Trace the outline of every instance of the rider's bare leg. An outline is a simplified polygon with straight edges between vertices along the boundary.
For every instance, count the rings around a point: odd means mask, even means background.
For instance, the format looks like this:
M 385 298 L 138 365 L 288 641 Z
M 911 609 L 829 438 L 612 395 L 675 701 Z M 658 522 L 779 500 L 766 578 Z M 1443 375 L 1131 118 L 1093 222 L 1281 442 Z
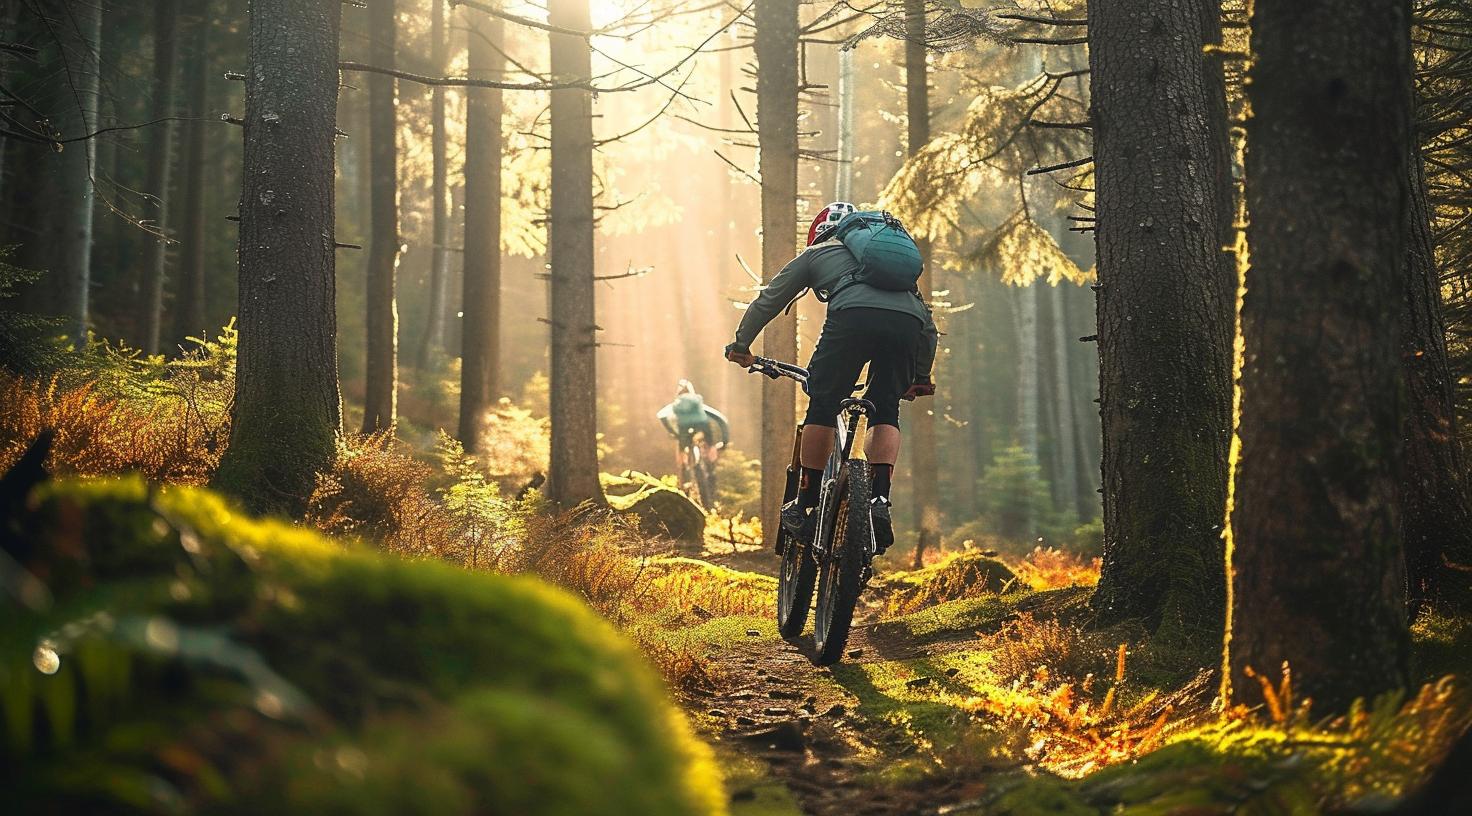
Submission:
M 800 456 L 801 467 L 822 470 L 826 465 L 829 456 L 835 444 L 835 429 L 817 425 L 805 425 L 802 430 Z
M 871 465 L 888 465 L 892 466 L 896 463 L 900 447 L 901 436 L 899 427 L 892 425 L 882 424 L 870 427 L 866 447 L 866 456 Z
M 809 424 L 803 428 L 800 459 L 803 467 L 821 470 L 825 465 L 835 443 L 834 429 Z M 899 427 L 892 425 L 874 425 L 869 431 L 866 446 L 866 457 L 871 464 L 895 465 L 899 453 L 901 436 Z

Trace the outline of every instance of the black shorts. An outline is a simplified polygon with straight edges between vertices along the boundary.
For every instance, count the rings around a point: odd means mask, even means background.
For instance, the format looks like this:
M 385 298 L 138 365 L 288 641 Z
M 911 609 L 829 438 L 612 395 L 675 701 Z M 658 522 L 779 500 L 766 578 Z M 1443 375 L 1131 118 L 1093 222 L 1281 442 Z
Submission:
M 818 343 L 808 365 L 810 399 L 805 424 L 834 428 L 840 402 L 851 396 L 866 362 L 871 365 L 864 397 L 874 403 L 876 411 L 869 424 L 899 425 L 899 401 L 915 380 L 918 353 L 924 340 L 923 325 L 915 316 L 894 310 L 873 308 L 851 308 L 828 313 Z

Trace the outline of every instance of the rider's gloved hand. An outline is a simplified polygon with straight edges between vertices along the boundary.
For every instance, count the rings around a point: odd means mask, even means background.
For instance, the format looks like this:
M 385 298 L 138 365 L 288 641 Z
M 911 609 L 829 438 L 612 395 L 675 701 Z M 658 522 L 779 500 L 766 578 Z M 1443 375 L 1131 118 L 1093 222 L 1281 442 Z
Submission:
M 751 353 L 749 347 L 743 345 L 738 342 L 732 342 L 725 347 L 725 357 L 727 360 L 744 367 L 748 367 L 756 363 L 756 357 Z
M 921 396 L 934 396 L 936 389 L 934 384 L 928 377 L 923 380 L 912 384 L 906 392 L 902 395 L 902 399 L 908 401 L 912 401 Z

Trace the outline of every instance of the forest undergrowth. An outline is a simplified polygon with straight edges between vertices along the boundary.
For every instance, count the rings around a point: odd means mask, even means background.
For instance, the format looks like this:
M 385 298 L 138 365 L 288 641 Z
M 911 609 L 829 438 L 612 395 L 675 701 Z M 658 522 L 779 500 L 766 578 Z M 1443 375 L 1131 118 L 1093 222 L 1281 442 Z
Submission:
M 880 564 L 848 661 L 828 669 L 775 661 L 784 648 L 772 624 L 775 589 L 771 560 L 756 544 L 761 531 L 729 519 L 712 522 L 702 557 L 681 554 L 640 529 L 637 519 L 591 507 L 554 513 L 534 489 L 516 495 L 494 476 L 497 465 L 468 456 L 443 433 L 419 448 L 385 434 L 347 439 L 333 469 L 321 476 L 305 522 L 333 536 L 357 539 L 406 558 L 445 561 L 472 571 L 531 574 L 570 590 L 634 640 L 708 739 L 724 745 L 721 756 L 750 756 L 743 734 L 793 726 L 805 735 L 804 752 L 843 763 L 852 785 L 891 792 L 898 803 L 939 790 L 960 813 L 1100 812 L 1120 806 L 1216 808 L 1252 802 L 1285 808 L 1346 808 L 1391 801 L 1413 789 L 1472 721 L 1466 686 L 1472 625 L 1428 611 L 1415 626 L 1418 689 L 1360 704 L 1344 716 L 1321 718 L 1294 690 L 1293 677 L 1260 678 L 1266 706 L 1218 711 L 1214 670 L 1153 649 L 1136 627 L 1093 627 L 1085 599 L 1098 576 L 1099 559 L 1041 545 L 1017 558 L 972 545 L 950 552 L 911 572 Z M 206 485 L 227 434 L 234 336 L 230 329 L 170 363 L 100 346 L 61 373 L 39 378 L 0 374 L 0 470 L 8 469 L 37 432 L 55 431 L 49 466 L 58 474 L 97 477 L 139 473 L 154 482 Z M 802 785 L 801 771 L 731 759 L 735 812 L 790 812 L 795 803 L 825 812 Z M 754 679 L 796 674 L 806 706 L 788 705 L 784 688 L 744 704 Z M 774 776 L 793 793 L 774 801 L 742 794 Z M 515 450 L 527 440 L 503 438 L 493 450 Z

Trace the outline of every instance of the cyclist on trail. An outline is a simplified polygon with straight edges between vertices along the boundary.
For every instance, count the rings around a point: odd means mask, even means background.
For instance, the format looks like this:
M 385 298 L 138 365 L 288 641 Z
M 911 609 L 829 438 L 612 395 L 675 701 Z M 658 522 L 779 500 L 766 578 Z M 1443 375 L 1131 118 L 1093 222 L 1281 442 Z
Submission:
M 841 401 L 849 396 L 866 362 L 870 369 L 865 397 L 875 405 L 865 452 L 873 472 L 871 511 L 877 554 L 882 554 L 894 541 L 889 495 L 900 444 L 899 402 L 936 392 L 930 377 L 939 335 L 929 309 L 912 278 L 908 290 L 897 289 L 893 281 L 873 277 L 840 237 L 839 225 L 846 217 L 863 218 L 852 204 L 834 201 L 817 214 L 809 229 L 807 248 L 773 277 L 745 312 L 724 356 L 738 365 L 751 366 L 756 360 L 749 347 L 763 328 L 806 289 L 812 289 L 827 306 L 827 317 L 808 367 L 810 400 L 801 437 L 799 495 L 781 510 L 781 525 L 802 542 L 811 542 L 817 525 L 814 510 L 819 501 L 823 469 L 835 442 L 835 424 Z M 902 226 L 885 212 L 884 223 L 903 232 Z
M 729 423 L 724 414 L 706 404 L 689 380 L 680 379 L 674 400 L 665 406 L 655 416 L 677 442 L 678 465 L 684 467 L 684 441 L 693 430 L 701 432 L 708 444 L 706 448 L 708 460 L 715 463 L 719 451 L 729 442 L 730 434 Z

